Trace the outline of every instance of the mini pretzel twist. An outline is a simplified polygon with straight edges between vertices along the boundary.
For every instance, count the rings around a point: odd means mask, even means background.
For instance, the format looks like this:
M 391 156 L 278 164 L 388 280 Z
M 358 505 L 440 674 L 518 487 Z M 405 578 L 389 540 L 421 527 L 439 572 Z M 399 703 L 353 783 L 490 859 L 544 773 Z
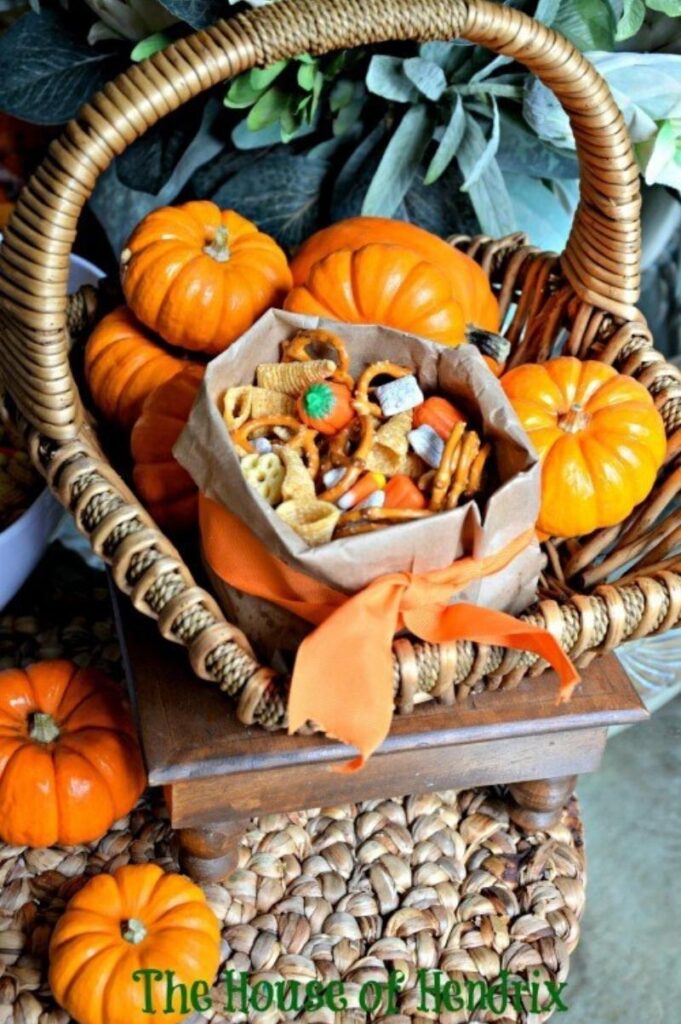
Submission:
M 260 429 L 268 431 L 270 428 L 281 427 L 291 430 L 293 435 L 301 431 L 301 422 L 293 416 L 281 415 L 267 415 L 250 419 L 232 431 L 231 436 L 234 443 L 250 453 L 255 450 L 250 440 L 250 435 Z
M 315 346 L 319 348 L 332 350 L 336 358 L 337 368 L 331 379 L 346 384 L 351 390 L 354 386 L 354 381 L 349 372 L 349 356 L 343 340 L 332 332 L 320 329 L 299 330 L 283 347 L 283 362 L 306 362 L 319 357 L 309 352 L 309 348 Z
M 372 414 L 382 416 L 382 412 L 379 406 L 369 400 L 368 394 L 374 379 L 380 376 L 390 376 L 396 379 L 412 375 L 411 370 L 389 361 L 379 361 L 366 367 L 358 379 L 355 390 L 354 405 L 358 413 L 365 415 Z
M 360 418 L 361 432 L 358 446 L 352 455 L 348 457 L 345 474 L 335 485 L 320 494 L 320 500 L 331 502 L 337 501 L 357 480 L 366 467 L 366 461 L 373 444 L 374 434 L 374 426 L 370 415 L 362 415 Z
M 278 444 L 300 449 L 307 459 L 308 468 L 312 476 L 316 476 L 319 469 L 319 452 L 315 442 L 316 432 L 310 428 L 303 425 L 294 417 L 282 415 L 271 415 L 252 418 L 231 433 L 234 444 L 250 453 L 256 451 L 249 438 L 255 431 L 260 429 L 267 430 L 277 428 L 284 428 L 291 431 L 291 436 L 286 440 L 277 439 Z

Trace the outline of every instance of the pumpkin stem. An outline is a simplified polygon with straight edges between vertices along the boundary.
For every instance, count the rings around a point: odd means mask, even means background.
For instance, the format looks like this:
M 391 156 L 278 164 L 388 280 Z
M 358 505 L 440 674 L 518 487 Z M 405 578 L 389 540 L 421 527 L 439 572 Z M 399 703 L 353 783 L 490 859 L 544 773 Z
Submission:
M 41 712 L 35 712 L 31 717 L 30 722 L 29 735 L 32 740 L 41 743 L 48 744 L 58 739 L 60 732 L 59 728 L 53 717 L 49 713 Z
M 578 403 L 574 403 L 566 413 L 562 414 L 559 418 L 559 425 L 561 429 L 568 433 L 577 433 L 585 428 L 589 419 L 588 415 L 584 410 L 582 405 Z
M 135 945 L 140 943 L 147 937 L 147 929 L 139 919 L 131 918 L 121 923 L 121 934 L 123 939 L 128 942 Z
M 230 258 L 230 252 L 228 243 L 229 239 L 228 230 L 225 225 L 220 225 L 216 229 L 212 239 L 204 248 L 203 252 L 218 262 L 227 262 Z

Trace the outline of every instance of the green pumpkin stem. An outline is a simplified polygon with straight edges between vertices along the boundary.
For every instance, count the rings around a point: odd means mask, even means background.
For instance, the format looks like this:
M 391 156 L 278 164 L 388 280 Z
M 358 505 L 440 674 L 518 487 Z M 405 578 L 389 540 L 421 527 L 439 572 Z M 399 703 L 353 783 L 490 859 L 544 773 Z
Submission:
M 121 935 L 124 940 L 132 944 L 136 945 L 142 942 L 147 937 L 147 929 L 139 919 L 131 918 L 121 924 Z
M 204 248 L 204 253 L 220 263 L 227 262 L 230 258 L 229 239 L 228 228 L 224 225 L 220 225 L 216 229 L 212 239 Z
M 311 385 L 305 393 L 303 400 L 303 405 L 306 413 L 310 418 L 318 420 L 327 417 L 332 411 L 336 403 L 336 397 L 330 387 L 326 383 L 322 382 Z
M 29 734 L 30 738 L 38 743 L 48 744 L 58 739 L 60 734 L 59 728 L 53 717 L 49 713 L 41 712 L 36 712 L 31 716 Z

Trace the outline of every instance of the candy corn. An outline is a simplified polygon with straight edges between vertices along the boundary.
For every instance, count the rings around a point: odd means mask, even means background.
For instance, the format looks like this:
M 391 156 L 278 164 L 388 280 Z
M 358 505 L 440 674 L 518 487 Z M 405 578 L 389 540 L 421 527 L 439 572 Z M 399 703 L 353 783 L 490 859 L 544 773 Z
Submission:
M 338 507 L 345 511 L 354 508 L 376 491 L 384 488 L 386 484 L 386 479 L 384 475 L 379 473 L 366 473 L 357 480 L 357 481 L 337 502 Z

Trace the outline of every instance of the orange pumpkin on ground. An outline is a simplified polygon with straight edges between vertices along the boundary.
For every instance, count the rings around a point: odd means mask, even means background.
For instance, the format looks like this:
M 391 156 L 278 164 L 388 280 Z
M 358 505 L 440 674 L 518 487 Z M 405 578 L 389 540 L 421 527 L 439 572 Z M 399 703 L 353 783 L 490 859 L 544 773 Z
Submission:
M 115 820 L 130 812 L 145 787 L 145 775 L 133 725 L 121 691 L 103 673 L 62 660 L 36 663 L 25 669 L 10 669 L 0 673 L 0 837 L 9 844 L 45 847 L 57 843 L 71 845 L 92 841 L 105 833 Z
M 131 434 L 131 450 L 134 463 L 133 478 L 136 491 L 157 523 L 170 531 L 178 531 L 191 528 L 197 522 L 198 508 L 198 491 L 192 478 L 173 456 L 172 449 L 186 422 L 203 378 L 204 367 L 189 364 L 185 369 L 153 391 L 148 397 Z
M 176 207 L 161 207 L 148 214 L 136 228 L 121 256 L 122 284 L 127 303 L 141 321 L 170 344 L 213 355 L 223 351 L 269 308 L 280 304 L 293 282 L 285 254 L 271 237 L 258 231 L 257 226 L 233 211 L 222 211 L 210 201 L 193 201 Z
M 85 376 L 95 405 L 103 415 L 125 429 L 129 429 L 138 417 L 145 399 L 158 385 L 176 375 L 188 363 L 177 355 L 167 350 L 150 336 L 126 307 L 120 307 L 104 317 L 94 330 L 85 346 L 84 361 Z
M 336 251 L 343 249 L 357 250 L 371 243 L 391 244 L 410 249 L 426 260 L 438 266 L 450 281 L 454 298 L 461 304 L 465 322 L 492 331 L 499 330 L 500 318 L 498 304 L 485 273 L 475 261 L 437 236 L 412 223 L 377 217 L 354 217 L 333 224 L 317 232 L 305 241 L 291 261 L 293 283 L 297 286 L 306 283 L 314 264 Z
M 56 1000 L 78 1024 L 143 1024 L 154 1019 L 175 1024 L 188 1015 L 183 1013 L 179 994 L 175 994 L 174 1012 L 166 1012 L 166 971 L 174 971 L 174 980 L 191 988 L 197 982 L 204 982 L 200 993 L 205 999 L 207 987 L 212 985 L 219 965 L 220 929 L 201 889 L 180 874 L 165 874 L 157 864 L 126 865 L 109 874 L 97 874 L 69 901 L 53 932 L 49 952 L 49 984 Z M 145 1013 L 145 977 L 136 971 L 161 971 L 161 977 L 149 975 L 150 995 L 155 1014 Z
M 283 306 L 291 312 L 319 316 L 350 323 L 378 323 L 422 336 L 442 344 L 457 345 L 464 341 L 465 319 L 461 305 L 452 295 L 451 285 L 446 275 L 435 265 L 424 260 L 410 249 L 375 243 L 354 251 L 347 249 L 332 253 L 313 266 L 306 283 L 292 289 Z
M 635 380 L 598 361 L 582 361 L 573 357 L 560 357 L 541 364 L 527 364 L 513 369 L 502 377 L 501 383 L 537 451 L 542 463 L 542 497 L 538 528 L 549 536 L 574 537 L 622 522 L 650 492 L 666 455 L 666 439 L 663 421 L 645 387 Z

